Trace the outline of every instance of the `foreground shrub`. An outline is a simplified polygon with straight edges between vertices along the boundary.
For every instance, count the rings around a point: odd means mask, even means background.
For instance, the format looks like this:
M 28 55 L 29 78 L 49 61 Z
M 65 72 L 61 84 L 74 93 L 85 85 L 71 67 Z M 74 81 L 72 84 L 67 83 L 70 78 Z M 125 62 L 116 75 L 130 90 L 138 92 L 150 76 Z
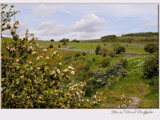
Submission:
M 88 82 L 86 88 L 87 89 L 86 92 L 86 96 L 89 95 L 87 96 L 91 96 L 92 92 L 93 94 L 97 88 L 100 88 L 105 85 L 108 87 L 109 87 L 115 83 L 119 78 L 124 77 L 128 75 L 128 71 L 126 70 L 122 60 L 121 61 L 117 63 L 112 66 L 105 69 L 99 69 L 93 73 L 92 73 L 94 77 L 94 79 L 93 80 Z
M 101 46 L 99 45 L 98 44 L 95 50 L 95 54 L 97 55 L 100 54 Z
M 121 52 L 125 52 L 125 47 L 120 45 L 119 43 L 114 43 L 113 45 L 112 43 L 113 49 L 113 50 L 116 54 L 120 54 Z
M 103 57 L 106 57 L 107 53 L 107 49 L 105 48 L 103 48 L 100 53 Z
M 113 52 L 112 50 L 108 52 L 108 55 L 113 58 L 114 57 L 116 56 L 114 50 Z
M 82 55 L 85 56 L 86 54 L 86 52 L 83 52 Z
M 158 68 L 159 64 L 159 55 L 157 51 L 155 54 L 154 52 L 154 54 L 149 56 L 144 63 L 143 66 L 144 77 L 147 78 L 152 78 L 153 76 L 157 76 L 159 72 L 159 66 Z
M 75 57 L 80 57 L 81 56 L 80 53 L 76 53 Z
M 154 53 L 154 52 L 158 51 L 158 45 L 157 45 L 153 43 L 150 43 L 146 45 L 145 44 L 144 49 L 145 51 L 150 53 Z
M 104 57 L 106 58 L 102 59 L 101 63 L 101 67 L 105 68 L 109 66 L 110 62 L 110 57 Z

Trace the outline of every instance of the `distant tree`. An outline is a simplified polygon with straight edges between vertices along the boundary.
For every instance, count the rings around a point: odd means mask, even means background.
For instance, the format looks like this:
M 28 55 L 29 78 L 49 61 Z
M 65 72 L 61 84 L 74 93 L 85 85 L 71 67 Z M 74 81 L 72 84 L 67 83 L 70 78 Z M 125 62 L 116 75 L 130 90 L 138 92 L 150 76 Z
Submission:
M 75 42 L 79 43 L 80 41 L 75 39 L 70 42 Z
M 101 41 L 104 42 L 114 42 L 116 39 L 117 41 L 117 39 L 116 35 L 109 35 L 101 37 Z
M 62 45 L 66 45 L 66 41 L 64 41 Z
M 99 45 L 98 44 L 95 50 L 96 55 L 100 54 L 101 46 Z
M 128 41 L 128 43 L 132 44 L 130 43 L 132 43 L 132 39 L 129 38 Z
M 53 48 L 53 45 L 51 44 L 50 43 L 49 48 Z
M 58 44 L 58 48 L 62 47 L 60 46 L 62 45 Z
M 153 43 L 150 43 L 146 45 L 145 44 L 144 49 L 145 51 L 150 53 L 154 53 L 154 52 L 158 51 L 158 45 L 157 45 Z
M 69 39 L 63 38 L 63 39 L 59 41 L 61 42 L 69 42 Z
M 69 39 L 66 39 L 66 42 L 69 42 Z
M 54 42 L 54 39 L 49 40 L 52 42 Z

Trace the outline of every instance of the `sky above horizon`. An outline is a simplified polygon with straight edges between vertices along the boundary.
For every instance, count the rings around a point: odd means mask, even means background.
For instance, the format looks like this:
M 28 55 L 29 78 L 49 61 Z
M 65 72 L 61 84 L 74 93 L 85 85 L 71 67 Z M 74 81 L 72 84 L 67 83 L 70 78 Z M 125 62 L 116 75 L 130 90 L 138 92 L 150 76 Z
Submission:
M 120 36 L 127 33 L 146 32 L 158 32 L 158 4 L 14 4 L 16 10 L 21 10 L 16 16 L 16 20 L 20 20 L 20 25 L 17 32 L 23 37 L 26 29 L 29 29 L 30 32 L 35 34 L 36 38 L 37 36 L 39 40 L 48 40 L 53 39 L 57 41 L 63 38 L 68 38 L 71 40 L 76 39 L 80 40 L 97 39 L 101 38 L 102 36 L 114 34 Z M 9 36 L 10 31 L 3 32 L 3 36 Z

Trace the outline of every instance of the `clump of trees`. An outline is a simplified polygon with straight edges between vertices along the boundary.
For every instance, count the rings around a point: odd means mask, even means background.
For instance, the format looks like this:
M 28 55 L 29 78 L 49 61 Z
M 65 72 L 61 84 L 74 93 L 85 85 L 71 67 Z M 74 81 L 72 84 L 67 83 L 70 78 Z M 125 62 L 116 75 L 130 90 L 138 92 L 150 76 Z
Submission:
M 124 34 L 121 36 L 126 36 L 127 37 L 132 36 L 137 37 L 142 36 L 147 37 L 158 36 L 160 34 L 157 32 L 141 32 L 139 33 L 134 33 Z
M 69 42 L 69 39 L 63 38 L 63 39 L 59 41 L 61 42 Z
M 75 42 L 79 43 L 80 41 L 75 39 L 70 42 Z
M 112 44 L 113 50 L 115 53 L 116 54 L 120 54 L 121 52 L 125 52 L 125 47 L 121 45 L 118 43 L 114 43 Z
M 145 51 L 150 53 L 154 53 L 154 52 L 158 51 L 158 45 L 157 45 L 153 43 L 150 43 L 146 45 L 145 44 L 144 49 Z
M 101 37 L 101 41 L 104 42 L 113 42 L 117 40 L 117 39 L 116 35 L 109 35 Z
M 66 45 L 67 43 L 68 41 L 69 43 L 69 39 L 63 38 L 63 39 L 59 41 L 60 43 L 61 41 L 62 45 Z
M 128 75 L 128 71 L 126 69 L 127 64 L 125 60 L 125 64 L 124 62 L 123 64 L 124 60 L 118 61 L 120 62 L 113 64 L 115 65 L 109 66 L 110 61 L 108 57 L 107 57 L 103 59 L 105 60 L 104 61 L 105 63 L 103 65 L 101 64 L 105 69 L 100 69 L 96 71 L 95 71 L 92 73 L 94 77 L 94 80 L 87 83 L 86 97 L 87 96 L 91 97 L 92 92 L 93 94 L 96 89 L 101 87 L 105 85 L 108 87 L 109 87 L 115 83 L 118 79 L 118 77 L 124 77 Z M 106 68 L 107 66 L 107 70 Z
M 152 78 L 153 76 L 157 76 L 159 73 L 159 66 L 158 68 L 159 64 L 159 55 L 158 51 L 154 53 L 149 56 L 144 63 L 143 66 L 144 77 L 147 78 Z
M 115 54 L 119 54 L 126 51 L 125 47 L 121 45 L 118 43 L 113 43 L 112 46 L 113 50 L 108 50 L 105 48 L 101 48 L 100 44 L 99 46 L 98 44 L 95 50 L 95 54 L 98 55 L 102 55 L 104 57 L 108 56 L 113 57 L 115 57 Z

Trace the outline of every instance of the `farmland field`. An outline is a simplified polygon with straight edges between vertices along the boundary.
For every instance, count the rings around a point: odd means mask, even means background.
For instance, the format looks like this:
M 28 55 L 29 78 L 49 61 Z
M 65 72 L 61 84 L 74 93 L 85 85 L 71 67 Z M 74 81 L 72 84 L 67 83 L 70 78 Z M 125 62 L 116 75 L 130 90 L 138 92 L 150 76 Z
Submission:
M 130 102 L 135 102 L 134 99 L 138 100 L 137 105 L 133 106 L 128 103 L 126 107 L 131 108 L 158 108 L 158 103 L 159 105 L 158 98 L 158 77 L 154 77 L 151 79 L 146 79 L 142 78 L 143 74 L 142 68 L 143 66 L 144 61 L 146 60 L 149 55 L 148 53 L 144 51 L 144 46 L 148 43 L 130 43 L 132 44 L 124 43 L 120 43 L 121 45 L 126 46 L 126 52 L 116 56 L 110 59 L 110 67 L 118 62 L 123 58 L 124 58 L 128 61 L 128 65 L 126 69 L 128 71 L 128 75 L 124 77 L 116 77 L 116 82 L 112 85 L 111 86 L 105 85 L 99 88 L 96 88 L 92 94 L 97 91 L 98 92 L 102 94 L 101 98 L 106 98 L 104 102 L 98 107 L 101 108 L 117 108 L 119 104 L 123 103 L 122 102 L 120 98 L 123 94 Z M 37 41 L 35 42 L 39 44 L 39 48 L 36 48 L 35 51 L 39 53 L 45 48 L 46 48 L 51 51 L 51 48 L 47 48 L 51 43 L 54 47 L 53 49 L 56 49 L 62 54 L 63 58 L 62 62 L 63 64 L 63 68 L 64 68 L 69 65 L 72 61 L 75 61 L 74 65 L 76 74 L 71 78 L 75 81 L 73 82 L 83 81 L 89 78 L 89 72 L 93 73 L 97 71 L 99 69 L 106 69 L 101 67 L 102 62 L 105 57 L 101 55 L 95 55 L 95 49 L 97 45 L 100 45 L 108 49 L 112 49 L 112 42 L 100 43 L 82 43 L 84 42 L 76 43 L 68 42 L 67 45 L 62 45 L 61 48 L 65 48 L 69 45 L 70 46 L 74 46 L 73 51 L 71 51 L 68 49 L 57 49 L 59 43 L 57 42 L 43 41 Z M 78 52 L 74 51 L 74 49 L 81 50 L 86 50 L 85 55 L 82 54 L 85 52 Z M 150 86 L 148 81 L 155 81 L 155 85 L 154 86 Z M 7 38 L 2 38 L 2 43 L 5 41 L 11 41 L 11 39 Z M 2 53 L 5 51 L 3 45 L 2 47 Z M 49 62 L 50 64 L 54 64 L 54 62 L 50 61 Z M 134 55 L 128 56 L 126 56 L 132 53 Z M 85 69 L 86 65 L 90 65 L 87 68 L 86 67 Z M 89 51 L 91 51 L 94 53 L 89 53 Z M 84 70 L 88 68 L 88 71 Z
M 109 4 L 102 5 L 102 4 L 93 5 L 85 4 L 74 5 L 65 4 L 61 5 L 43 4 L 37 4 L 29 5 L 25 4 L 25 8 L 22 4 L 16 5 L 1 4 L 2 9 L 1 18 L 2 16 L 1 37 L 1 95 L 1 108 L 5 109 L 6 108 L 41 108 L 64 109 L 80 109 L 84 108 L 97 109 L 117 109 L 155 108 L 159 107 L 159 36 L 157 23 L 158 13 L 157 4 L 150 6 L 150 9 L 146 8 L 145 4 L 129 6 L 127 4 L 120 6 Z M 135 11 L 140 10 L 132 14 L 128 14 L 128 11 Z M 19 10 L 15 10 L 15 5 Z M 117 15 L 116 11 L 121 11 Z M 148 18 L 152 19 L 154 20 L 148 20 Z

